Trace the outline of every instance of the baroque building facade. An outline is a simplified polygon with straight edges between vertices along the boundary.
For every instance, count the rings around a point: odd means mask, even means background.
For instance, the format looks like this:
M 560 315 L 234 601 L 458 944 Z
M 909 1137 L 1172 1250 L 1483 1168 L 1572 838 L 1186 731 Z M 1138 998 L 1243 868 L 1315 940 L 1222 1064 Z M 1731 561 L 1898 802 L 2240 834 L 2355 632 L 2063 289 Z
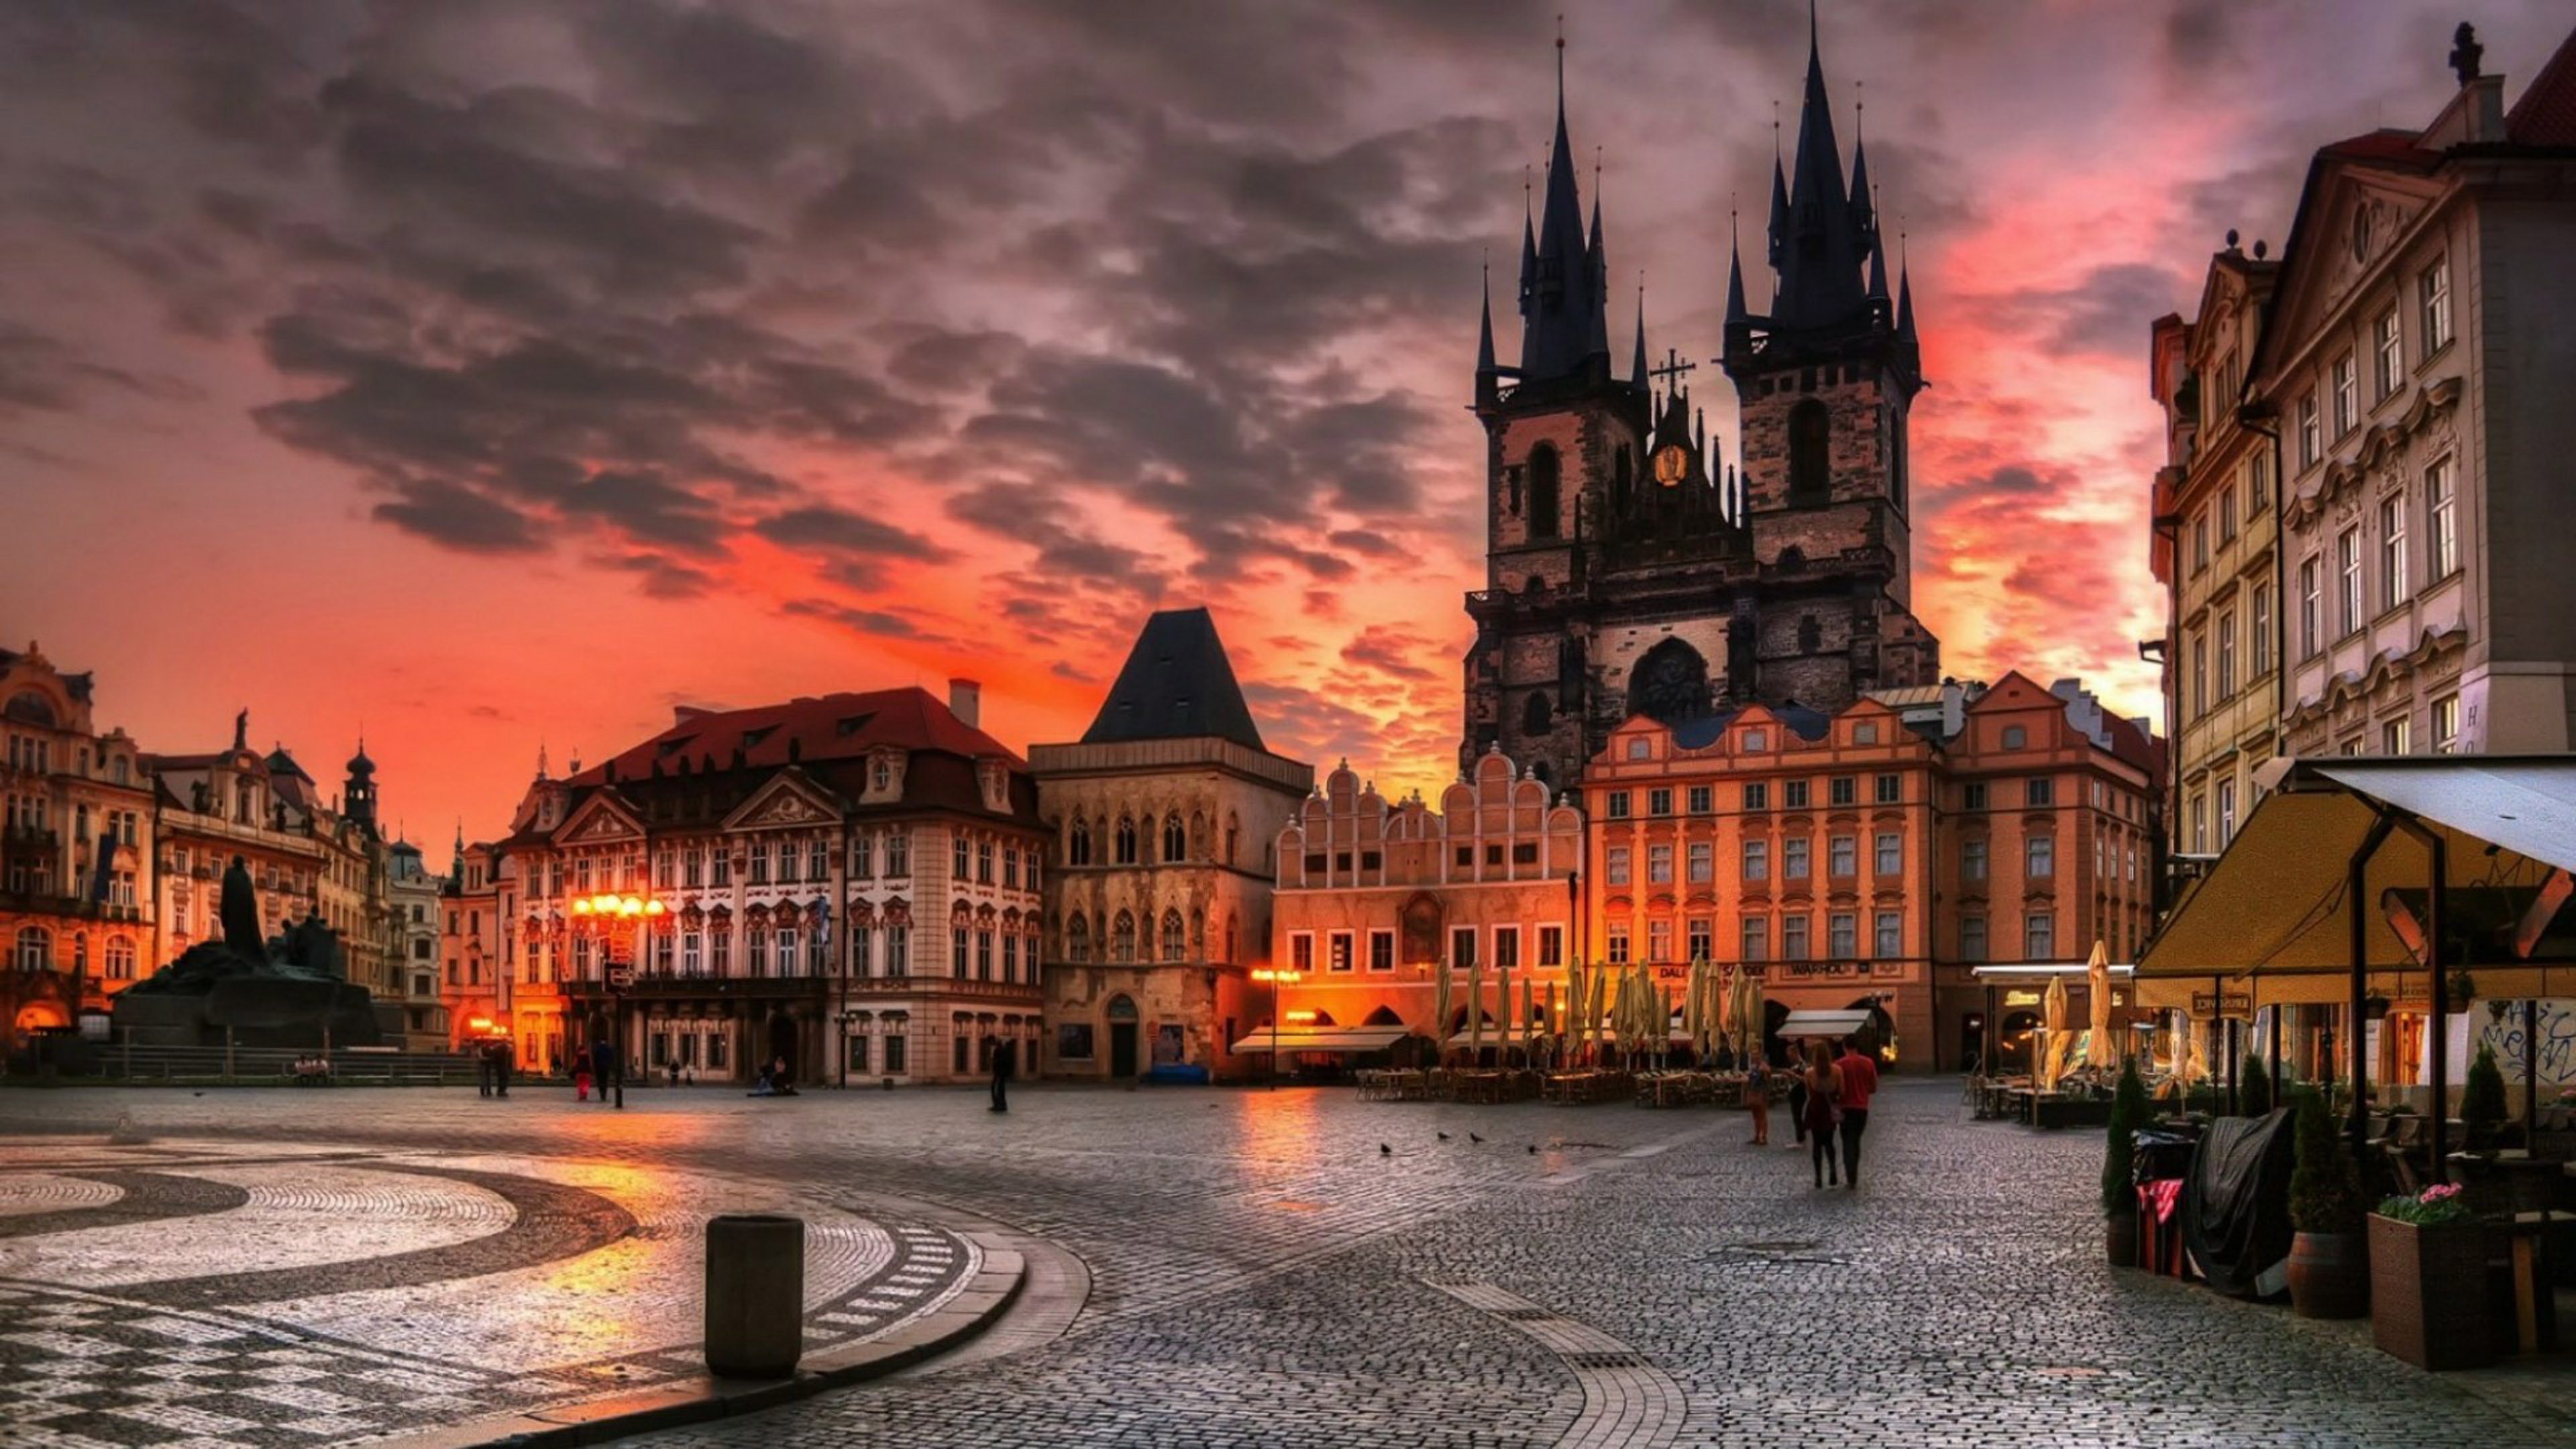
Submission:
M 1845 174 L 1818 53 L 1811 44 L 1793 176 L 1775 166 L 1767 244 L 1775 285 L 1762 314 L 1747 307 L 1740 257 L 1731 263 L 1722 365 L 1737 394 L 1741 471 L 1723 468 L 1677 357 L 1650 365 L 1641 305 L 1627 375 L 1615 372 L 1607 320 L 1608 265 L 1599 199 L 1586 225 L 1577 188 L 1560 68 L 1557 117 L 1542 209 L 1525 231 L 1518 292 L 1523 331 L 1516 363 L 1497 357 L 1489 300 L 1482 324 L 1473 405 L 1486 434 L 1487 579 L 1466 601 L 1476 636 L 1466 658 L 1462 771 L 1496 748 L 1555 785 L 1572 785 L 1614 729 L 1635 713 L 1675 725 L 1759 701 L 1835 709 L 1869 689 L 1938 682 L 1938 643 L 1910 612 L 1909 408 L 1922 383 L 1910 288 L 1900 266 L 1893 296 L 1862 146 Z
M 2576 35 L 2563 45 L 2508 111 L 2501 77 L 2481 72 L 2478 44 L 2464 26 L 2452 55 L 2461 86 L 2423 130 L 2380 130 L 2322 147 L 2310 165 L 2249 384 L 2251 401 L 2280 431 L 2289 683 L 2281 712 L 2285 751 L 2290 754 L 2565 751 L 2576 741 L 2576 573 L 2565 562 L 2566 460 L 2576 454 L 2576 410 L 2556 404 L 2576 363 L 2576 288 L 2565 259 L 2576 252 Z
M 740 1081 L 779 1061 L 794 1080 L 948 1081 L 979 1076 L 999 1049 L 1035 1070 L 1040 1032 L 1038 973 L 1044 838 L 1026 765 L 977 727 L 979 687 L 959 679 L 946 705 L 918 687 L 831 695 L 742 710 L 677 709 L 671 727 L 589 769 L 531 781 L 505 837 L 489 846 L 490 927 L 481 933 L 477 852 L 465 853 L 463 887 L 450 900 L 450 968 L 462 968 L 451 1011 L 470 1035 L 481 1018 L 510 1039 L 523 1066 L 550 1069 L 612 1033 L 628 1072 Z M 654 902 L 657 913 L 605 928 L 573 903 L 610 891 Z M 631 969 L 631 984 L 615 986 L 611 965 Z
M 0 951 L 0 1020 L 9 1030 L 0 1044 L 14 1058 L 40 1033 L 76 1031 L 84 1013 L 104 1012 L 109 997 L 152 969 L 158 874 L 150 781 L 140 752 L 121 728 L 101 733 L 93 721 L 94 682 L 88 673 L 64 673 L 32 642 L 22 651 L 0 650 L 0 811 Z
M 429 1052 L 447 1049 L 450 1039 L 442 1003 L 439 952 L 442 879 L 428 871 L 421 850 L 406 839 L 397 839 L 387 849 L 386 882 L 388 925 L 386 945 L 402 1013 L 401 1038 L 410 1051 Z
M 2266 418 L 2242 407 L 2279 267 L 2259 241 L 2249 257 L 2231 232 L 2227 247 L 2212 258 L 2193 320 L 2168 315 L 2152 326 L 2151 392 L 2165 413 L 2166 464 L 2155 477 L 2151 567 L 2167 594 L 2167 631 L 2159 646 L 2166 711 L 2174 753 L 2169 810 L 2176 852 L 2200 856 L 2223 851 L 2256 800 L 2256 771 L 2276 753 L 2280 716 L 2283 559 L 2279 544 L 2276 438 Z
M 1244 1013 L 1247 968 L 1261 961 L 1270 935 L 1272 844 L 1279 827 L 1312 788 L 1313 767 L 1275 754 L 1264 745 L 1209 612 L 1197 609 L 1158 611 L 1148 618 L 1091 725 L 1078 743 L 1032 745 L 1030 763 L 1054 856 L 1046 891 L 1045 1007 L 1052 1031 L 1043 1065 L 1051 1076 L 1121 1080 L 1143 1075 L 1227 1077 L 1247 1069 L 1230 1048 Z
M 1873 693 L 1836 712 L 1759 705 L 1674 727 L 1640 714 L 1623 725 L 1590 770 L 1589 891 L 1594 958 L 1680 982 L 1695 958 L 1758 976 L 1776 1021 L 1790 1009 L 1868 1009 L 1898 1061 L 1947 1071 L 1983 1059 L 2011 1024 L 1989 1020 L 1975 967 L 2081 961 L 2097 939 L 2119 960 L 2134 952 L 2150 920 L 2161 755 L 2142 723 L 2111 717 L 2072 680 L 2047 689 L 2011 673 L 1992 687 L 1952 684 Z

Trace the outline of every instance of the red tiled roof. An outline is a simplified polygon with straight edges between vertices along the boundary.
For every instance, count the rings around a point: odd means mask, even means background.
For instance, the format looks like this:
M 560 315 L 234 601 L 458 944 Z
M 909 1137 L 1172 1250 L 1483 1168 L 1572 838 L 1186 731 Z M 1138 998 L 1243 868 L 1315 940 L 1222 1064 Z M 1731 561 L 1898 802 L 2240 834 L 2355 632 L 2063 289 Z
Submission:
M 2511 143 L 2528 146 L 2576 147 L 2576 30 L 2572 32 L 2538 73 L 2506 116 L 2506 130 Z
M 2318 155 L 2365 161 L 2394 161 L 2429 166 L 2439 159 L 2438 153 L 2427 151 L 2419 146 L 2420 133 L 2401 129 L 2384 128 L 2333 142 L 2320 148 Z
M 576 787 L 604 783 L 607 764 L 613 763 L 620 783 L 644 778 L 658 759 L 669 769 L 683 755 L 699 766 L 711 758 L 718 769 L 731 768 L 735 749 L 743 749 L 747 768 L 773 768 L 790 764 L 790 741 L 796 743 L 796 758 L 806 764 L 861 757 L 877 746 L 946 753 L 965 758 L 1002 757 L 1019 768 L 1021 760 L 987 733 L 964 724 L 940 700 L 918 687 L 830 695 L 738 710 L 695 713 L 607 761 L 569 778 Z

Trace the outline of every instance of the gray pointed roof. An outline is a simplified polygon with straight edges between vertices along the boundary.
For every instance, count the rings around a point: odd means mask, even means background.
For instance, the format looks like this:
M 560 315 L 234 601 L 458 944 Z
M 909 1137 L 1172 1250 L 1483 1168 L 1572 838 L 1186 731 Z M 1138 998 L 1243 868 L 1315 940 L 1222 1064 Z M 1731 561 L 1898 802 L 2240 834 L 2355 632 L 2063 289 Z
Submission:
M 1081 739 L 1085 745 L 1157 739 L 1219 737 L 1256 750 L 1266 750 L 1208 609 L 1159 610 L 1148 618 L 1096 718 Z

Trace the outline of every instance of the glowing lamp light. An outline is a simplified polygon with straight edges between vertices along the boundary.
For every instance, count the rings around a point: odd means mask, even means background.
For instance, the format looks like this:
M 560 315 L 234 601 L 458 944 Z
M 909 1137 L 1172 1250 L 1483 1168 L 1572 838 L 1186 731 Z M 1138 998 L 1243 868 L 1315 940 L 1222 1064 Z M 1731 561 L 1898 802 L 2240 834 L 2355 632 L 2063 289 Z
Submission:
M 1285 1019 L 1292 1024 L 1311 1024 L 1316 1020 L 1317 1012 L 1310 1010 L 1297 1010 L 1285 1013 Z
M 586 916 L 591 914 L 591 904 L 587 899 L 577 898 L 571 902 L 572 913 L 578 916 Z

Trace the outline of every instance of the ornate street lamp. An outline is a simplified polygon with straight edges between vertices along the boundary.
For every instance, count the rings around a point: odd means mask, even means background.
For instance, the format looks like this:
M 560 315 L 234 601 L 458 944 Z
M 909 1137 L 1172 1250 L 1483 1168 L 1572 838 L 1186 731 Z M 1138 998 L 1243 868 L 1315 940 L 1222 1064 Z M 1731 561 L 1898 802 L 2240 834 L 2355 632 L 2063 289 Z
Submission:
M 662 917 L 666 910 L 660 901 L 628 894 L 608 892 L 573 899 L 571 906 L 576 931 L 586 927 L 602 943 L 603 975 L 612 1003 L 611 1082 L 602 1082 L 603 1096 L 614 1090 L 613 1107 L 622 1110 L 625 1044 L 624 1031 L 624 997 L 633 980 L 635 936 L 645 919 Z M 622 963 L 616 959 L 619 945 L 626 947 L 627 959 Z

